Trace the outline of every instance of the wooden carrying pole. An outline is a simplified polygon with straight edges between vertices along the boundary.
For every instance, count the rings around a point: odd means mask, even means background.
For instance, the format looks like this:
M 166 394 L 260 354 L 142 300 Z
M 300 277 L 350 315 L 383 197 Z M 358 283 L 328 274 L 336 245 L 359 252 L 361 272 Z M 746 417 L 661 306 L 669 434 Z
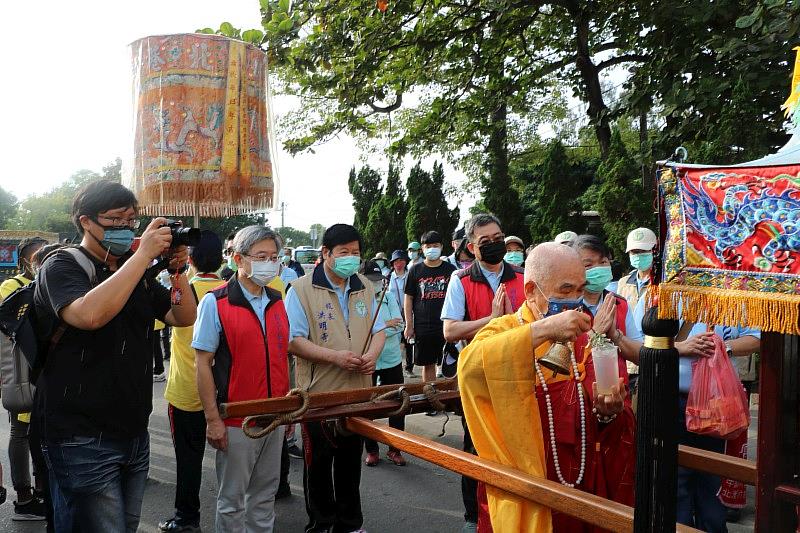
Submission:
M 222 418 L 238 418 L 256 415 L 265 415 L 289 413 L 298 409 L 302 406 L 302 399 L 298 396 L 291 395 L 281 397 L 239 402 L 225 403 L 220 406 L 220 413 Z M 309 394 L 309 400 L 308 409 L 325 408 L 357 403 L 369 402 L 375 397 L 398 389 L 399 385 L 386 385 L 382 386 L 341 391 L 315 393 Z M 457 390 L 457 381 L 453 379 L 443 379 L 431 382 L 408 384 L 403 386 L 410 395 L 423 394 L 426 385 L 432 385 L 437 392 Z
M 556 511 L 564 513 L 596 526 L 615 532 L 633 532 L 633 508 L 542 478 L 534 477 L 509 467 L 482 459 L 477 456 L 455 449 L 441 443 L 407 433 L 363 418 L 354 417 L 346 419 L 346 429 L 353 432 L 388 445 L 449 470 L 475 479 L 526 499 L 539 503 Z M 698 530 L 679 524 L 676 530 L 680 532 L 694 532 Z

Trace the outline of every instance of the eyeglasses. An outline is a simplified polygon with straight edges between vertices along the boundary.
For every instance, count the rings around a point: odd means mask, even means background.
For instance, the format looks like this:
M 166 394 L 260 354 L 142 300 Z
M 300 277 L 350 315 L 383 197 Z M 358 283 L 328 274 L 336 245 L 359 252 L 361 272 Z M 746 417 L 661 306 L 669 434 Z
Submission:
M 98 224 L 106 226 L 104 224 L 100 224 L 99 219 L 103 219 L 111 222 L 111 227 L 121 227 L 126 226 L 132 229 L 139 229 L 141 222 L 139 219 L 132 219 L 114 218 L 101 215 L 98 215 L 95 220 Z
M 505 235 L 500 234 L 502 235 L 497 236 L 492 239 L 493 238 L 486 237 L 485 239 L 481 239 L 476 243 L 480 246 L 487 244 L 497 243 L 498 242 L 504 242 L 505 236 Z
M 242 254 L 246 257 L 247 257 L 253 261 L 257 261 L 261 262 L 266 261 L 277 262 L 278 258 L 277 255 L 271 256 L 263 255 L 259 255 L 255 256 L 247 254 Z

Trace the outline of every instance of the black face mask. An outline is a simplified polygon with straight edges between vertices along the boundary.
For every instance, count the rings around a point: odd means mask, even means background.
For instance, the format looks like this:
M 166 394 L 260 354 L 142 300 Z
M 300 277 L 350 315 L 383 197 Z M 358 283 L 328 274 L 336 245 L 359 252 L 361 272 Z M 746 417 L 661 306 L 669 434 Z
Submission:
M 506 252 L 506 246 L 504 241 L 502 240 L 496 242 L 488 243 L 479 246 L 480 255 L 482 261 L 490 265 L 496 265 L 503 261 L 503 258 Z

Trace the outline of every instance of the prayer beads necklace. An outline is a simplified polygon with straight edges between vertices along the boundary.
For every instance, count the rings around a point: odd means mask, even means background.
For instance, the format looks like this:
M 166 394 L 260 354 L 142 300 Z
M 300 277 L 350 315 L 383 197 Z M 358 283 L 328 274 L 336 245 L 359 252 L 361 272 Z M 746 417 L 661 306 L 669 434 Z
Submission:
M 577 385 L 580 413 L 581 437 L 581 458 L 579 472 L 577 477 L 574 483 L 567 482 L 562 475 L 556 443 L 553 414 L 551 400 L 548 387 L 538 361 L 534 358 L 535 368 L 544 392 L 549 426 L 551 450 L 552 450 L 555 470 L 560 483 L 566 486 L 574 488 L 582 482 L 585 470 L 586 454 L 586 418 L 584 406 L 583 384 L 577 381 Z M 574 374 L 577 380 L 578 372 L 578 368 L 574 355 L 571 351 L 570 356 Z
M 581 436 L 581 461 L 578 475 L 574 483 L 568 483 L 564 478 L 561 472 L 555 437 L 554 420 L 550 395 L 548 387 L 540 366 L 538 362 L 534 357 L 535 370 L 541 383 L 545 398 L 549 426 L 551 450 L 552 450 L 555 470 L 560 483 L 566 486 L 573 488 L 581 483 L 585 472 L 586 456 L 586 417 L 584 405 L 584 396 L 582 383 L 578 381 L 577 384 L 580 412 Z M 579 374 L 576 360 L 572 349 L 570 352 L 570 359 L 573 369 L 573 374 L 577 382 Z M 519 309 L 517 313 L 518 322 L 522 325 L 526 324 Z

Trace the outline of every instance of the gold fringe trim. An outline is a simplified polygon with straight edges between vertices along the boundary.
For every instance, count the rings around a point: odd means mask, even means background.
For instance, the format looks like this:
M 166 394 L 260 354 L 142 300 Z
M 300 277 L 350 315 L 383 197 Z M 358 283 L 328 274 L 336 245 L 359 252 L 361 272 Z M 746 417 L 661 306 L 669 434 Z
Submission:
M 688 286 L 671 283 L 660 283 L 659 288 L 659 319 L 682 319 L 710 325 L 745 326 L 773 332 L 796 335 L 800 334 L 800 295 L 791 295 L 776 293 L 769 293 Z M 683 309 L 679 317 L 679 308 Z

